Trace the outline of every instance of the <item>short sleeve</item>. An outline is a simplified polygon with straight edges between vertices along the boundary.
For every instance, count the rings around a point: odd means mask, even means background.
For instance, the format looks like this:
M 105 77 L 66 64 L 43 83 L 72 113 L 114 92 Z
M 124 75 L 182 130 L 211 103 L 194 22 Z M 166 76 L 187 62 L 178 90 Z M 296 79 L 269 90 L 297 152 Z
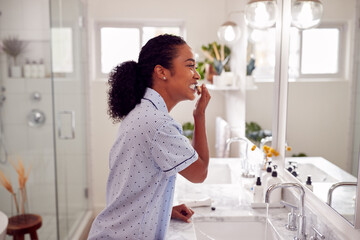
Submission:
M 181 134 L 181 125 L 171 122 L 160 127 L 156 132 L 154 138 L 152 142 L 151 151 L 154 160 L 161 170 L 169 176 L 174 175 L 187 167 L 191 164 L 198 159 L 198 154 L 192 146 L 187 138 Z

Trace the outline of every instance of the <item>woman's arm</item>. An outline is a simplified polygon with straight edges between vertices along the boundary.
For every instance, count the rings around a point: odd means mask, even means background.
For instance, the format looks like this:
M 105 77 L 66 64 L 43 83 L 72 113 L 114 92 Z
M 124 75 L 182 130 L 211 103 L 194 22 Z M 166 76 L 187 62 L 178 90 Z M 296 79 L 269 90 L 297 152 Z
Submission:
M 199 158 L 193 163 L 188 167 L 179 173 L 184 177 L 190 181 L 194 183 L 201 183 L 206 179 L 209 160 L 209 151 L 208 147 L 206 131 L 205 122 L 205 111 L 207 107 L 211 97 L 207 89 L 204 84 L 201 87 L 201 96 L 197 103 L 195 108 L 193 112 L 195 126 L 194 130 L 193 141 L 193 147 L 198 152 Z

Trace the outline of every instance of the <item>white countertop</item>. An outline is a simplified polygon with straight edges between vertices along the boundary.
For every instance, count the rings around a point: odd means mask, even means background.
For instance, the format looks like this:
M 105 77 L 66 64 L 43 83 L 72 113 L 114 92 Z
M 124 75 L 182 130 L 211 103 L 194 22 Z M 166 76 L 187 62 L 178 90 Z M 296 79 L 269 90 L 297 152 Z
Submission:
M 228 158 L 224 159 L 216 158 L 211 158 L 209 168 L 209 177 L 213 165 L 220 164 L 229 164 L 231 171 L 232 184 L 209 184 L 205 183 L 199 184 L 195 184 L 191 183 L 179 175 L 176 184 L 174 200 L 174 205 L 182 203 L 180 200 L 186 198 L 195 200 L 196 197 L 202 198 L 204 196 L 210 197 L 213 201 L 212 206 L 216 210 L 212 210 L 210 206 L 206 207 L 200 207 L 192 208 L 195 212 L 192 218 L 192 222 L 199 220 L 209 220 L 215 217 L 220 221 L 230 218 L 239 216 L 266 219 L 266 209 L 255 209 L 251 208 L 252 196 L 252 192 L 250 188 L 254 185 L 255 178 L 242 178 L 240 172 L 240 161 L 236 158 Z M 191 240 L 195 240 L 196 237 L 193 223 L 187 223 L 176 220 L 171 220 L 166 239 L 173 240 L 178 240 L 182 239 Z M 273 208 L 269 210 L 269 217 L 273 224 L 279 226 L 276 229 L 281 236 L 286 238 L 295 236 L 295 232 L 291 232 L 285 229 L 284 225 L 286 225 L 288 210 L 284 208 Z

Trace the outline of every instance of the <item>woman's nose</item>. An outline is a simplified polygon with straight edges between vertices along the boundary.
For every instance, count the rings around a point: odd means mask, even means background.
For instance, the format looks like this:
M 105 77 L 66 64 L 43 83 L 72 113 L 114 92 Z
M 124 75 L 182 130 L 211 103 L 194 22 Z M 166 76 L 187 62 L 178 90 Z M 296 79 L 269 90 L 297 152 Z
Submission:
M 197 70 L 195 70 L 194 78 L 196 79 L 200 79 L 201 77 Z

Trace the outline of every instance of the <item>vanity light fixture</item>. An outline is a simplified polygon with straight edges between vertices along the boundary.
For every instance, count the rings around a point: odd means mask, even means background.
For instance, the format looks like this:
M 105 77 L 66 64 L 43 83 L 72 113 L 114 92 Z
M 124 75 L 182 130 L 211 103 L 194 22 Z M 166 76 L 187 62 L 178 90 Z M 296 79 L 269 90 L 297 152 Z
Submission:
M 239 39 L 241 35 L 241 31 L 240 28 L 235 22 L 231 21 L 226 21 L 226 22 L 222 24 L 219 28 L 217 32 L 217 35 L 219 39 L 222 43 L 226 43 L 231 44 L 235 42 Z
M 298 28 L 303 30 L 305 29 L 309 29 L 317 26 L 320 22 L 322 15 L 323 11 L 323 7 L 322 3 L 318 0 L 296 0 L 292 7 L 291 13 L 292 17 L 292 25 Z
M 274 0 L 251 0 L 246 4 L 245 9 L 245 18 L 247 25 L 248 25 L 252 28 L 257 29 L 265 29 L 274 26 L 276 19 L 277 8 L 276 1 Z

